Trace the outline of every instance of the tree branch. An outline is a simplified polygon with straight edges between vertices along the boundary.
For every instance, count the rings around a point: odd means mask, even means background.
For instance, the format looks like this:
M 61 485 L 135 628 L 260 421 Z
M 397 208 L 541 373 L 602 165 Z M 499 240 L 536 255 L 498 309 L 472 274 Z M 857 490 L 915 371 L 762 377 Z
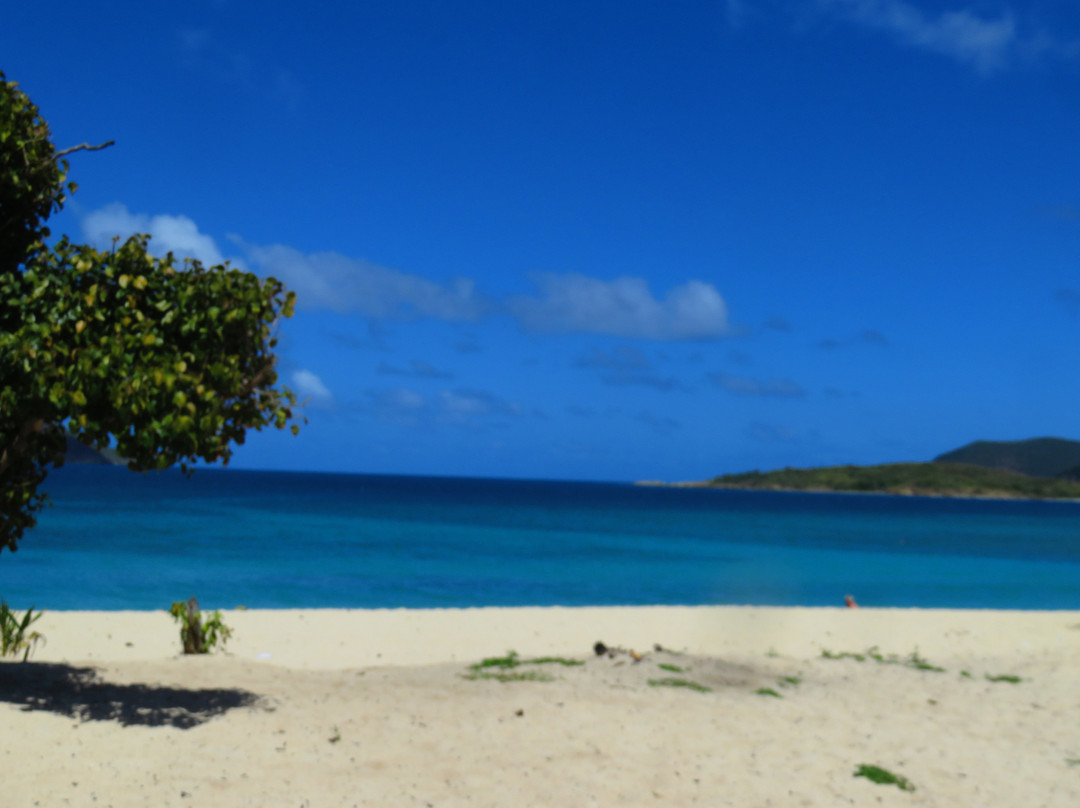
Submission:
M 274 368 L 276 357 L 272 357 L 252 378 L 243 385 L 236 395 L 237 398 L 243 398 L 250 394 L 259 386 L 260 386 L 267 376 Z
M 85 143 L 62 150 L 55 153 L 53 159 L 58 160 L 72 153 L 79 151 L 92 151 L 101 150 L 109 147 L 115 145 L 115 141 L 111 140 L 98 145 L 92 145 Z
M 25 453 L 31 433 L 38 432 L 44 427 L 44 419 L 31 417 L 27 420 L 9 447 L 5 448 L 0 455 L 0 474 L 4 473 L 9 466 L 13 455 Z

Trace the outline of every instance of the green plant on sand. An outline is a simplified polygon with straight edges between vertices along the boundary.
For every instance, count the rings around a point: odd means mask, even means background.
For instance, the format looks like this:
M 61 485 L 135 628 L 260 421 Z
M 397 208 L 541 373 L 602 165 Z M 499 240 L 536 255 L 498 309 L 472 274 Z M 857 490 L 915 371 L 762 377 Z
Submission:
M 486 658 L 479 662 L 469 666 L 469 673 L 464 675 L 465 679 L 472 681 L 484 679 L 503 682 L 520 681 L 553 681 L 553 676 L 536 670 L 509 672 L 523 665 L 557 665 L 572 667 L 584 665 L 584 661 L 560 657 L 540 657 L 528 659 L 521 659 L 516 652 L 511 650 L 504 656 Z
M 882 655 L 877 646 L 873 646 L 863 653 L 843 652 L 833 652 L 827 649 L 823 649 L 821 654 L 822 658 L 833 660 L 850 659 L 860 662 L 871 659 L 881 664 L 899 665 L 917 670 L 936 672 L 945 672 L 945 669 L 930 663 L 916 650 L 906 657 L 901 657 L 895 654 Z
M 521 659 L 515 651 L 508 651 L 505 656 L 485 658 L 480 662 L 469 666 L 470 670 L 476 671 L 488 668 L 498 668 L 511 669 L 523 665 L 556 664 L 569 667 L 585 665 L 584 661 L 561 657 L 555 657 L 551 656 L 526 659 Z
M 169 612 L 180 625 L 180 633 L 184 654 L 203 654 L 208 653 L 219 645 L 223 648 L 232 633 L 232 629 L 223 622 L 219 611 L 209 613 L 209 617 L 204 620 L 196 599 L 192 597 L 186 602 L 182 601 L 174 602 Z
M 42 616 L 42 611 L 35 614 L 32 606 L 20 619 L 15 611 L 10 609 L 6 602 L 0 601 L 0 657 L 17 656 L 21 650 L 23 654 L 22 662 L 25 662 L 34 646 L 40 641 L 44 641 L 44 636 L 36 631 L 28 631 L 29 627 Z
M 865 764 L 861 764 L 856 769 L 853 776 L 858 777 L 864 777 L 877 784 L 888 785 L 895 785 L 903 791 L 914 791 L 915 787 L 907 778 L 893 773 L 885 769 L 875 765 Z
M 648 679 L 648 685 L 654 687 L 662 687 L 683 688 L 702 693 L 712 692 L 712 689 L 693 681 L 685 679 L 672 677 L 658 679 Z
M 676 665 L 664 663 L 661 663 L 657 665 L 661 669 L 669 672 L 678 673 L 684 673 L 687 669 Z

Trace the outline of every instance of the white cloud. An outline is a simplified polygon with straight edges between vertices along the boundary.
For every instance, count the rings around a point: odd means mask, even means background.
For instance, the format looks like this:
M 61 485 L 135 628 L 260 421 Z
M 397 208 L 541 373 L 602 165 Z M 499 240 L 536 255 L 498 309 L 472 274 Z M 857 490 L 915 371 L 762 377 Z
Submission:
M 656 299 L 643 278 L 624 277 L 609 281 L 578 274 L 539 273 L 533 277 L 539 293 L 496 300 L 478 292 L 474 279 L 459 277 L 443 283 L 334 252 L 304 253 L 284 245 L 259 246 L 247 244 L 238 236 L 228 237 L 244 254 L 246 260 L 229 259 L 238 267 L 276 278 L 297 294 L 298 307 L 310 309 L 327 309 L 341 313 L 358 313 L 371 318 L 405 320 L 425 318 L 454 322 L 474 322 L 497 313 L 515 318 L 524 330 L 545 333 L 585 332 L 623 337 L 669 340 L 715 338 L 731 333 L 726 303 L 713 285 L 695 280 L 671 288 L 663 299 Z M 105 249 L 116 235 L 125 238 L 137 232 L 152 235 L 151 250 L 160 256 L 169 251 L 180 257 L 194 257 L 208 265 L 223 263 L 223 254 L 212 237 L 200 232 L 194 221 L 185 216 L 134 214 L 119 202 L 87 214 L 81 222 L 86 238 Z
M 88 241 L 100 249 L 108 249 L 116 236 L 122 241 L 135 234 L 148 234 L 152 237 L 150 248 L 153 254 L 161 256 L 170 251 L 180 258 L 192 257 L 209 266 L 219 264 L 225 260 L 213 238 L 200 232 L 194 221 L 185 216 L 133 214 L 123 204 L 113 203 L 86 215 L 81 222 L 83 232 Z
M 333 395 L 317 374 L 305 369 L 301 369 L 292 373 L 290 378 L 300 401 L 308 397 L 315 403 L 327 403 L 333 400 Z
M 996 17 L 984 17 L 966 9 L 946 11 L 936 15 L 929 14 L 905 0 L 818 0 L 822 5 L 851 21 L 888 32 L 906 44 L 939 53 L 971 65 L 981 72 L 990 72 L 1005 66 L 1012 57 L 1021 53 L 1028 55 L 1048 47 L 1048 43 L 1035 38 L 1021 39 L 1014 16 L 1008 11 Z
M 332 252 L 305 254 L 283 244 L 264 247 L 245 245 L 248 258 L 264 274 L 272 275 L 297 293 L 298 306 L 324 308 L 339 312 L 355 312 L 374 317 L 405 319 L 427 317 L 444 320 L 471 321 L 480 318 L 488 308 L 488 302 L 477 293 L 472 279 L 460 278 L 441 284 L 410 274 Z
M 562 275 L 544 273 L 533 276 L 541 295 L 537 297 L 517 296 L 508 300 L 508 308 L 526 330 L 557 333 L 578 332 L 598 333 L 623 337 L 663 339 L 692 339 L 718 337 L 729 332 L 726 303 L 712 285 L 696 280 L 671 289 L 662 301 L 655 299 L 644 279 L 625 277 L 609 281 L 577 274 Z

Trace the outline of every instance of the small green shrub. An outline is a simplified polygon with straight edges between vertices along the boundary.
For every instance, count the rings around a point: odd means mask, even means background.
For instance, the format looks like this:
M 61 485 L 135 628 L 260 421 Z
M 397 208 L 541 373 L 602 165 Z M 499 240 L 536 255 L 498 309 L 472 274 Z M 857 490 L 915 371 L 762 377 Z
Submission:
M 924 658 L 920 656 L 917 650 L 906 657 L 901 657 L 895 654 L 885 655 L 879 652 L 877 646 L 873 646 L 864 653 L 841 652 L 837 653 L 826 649 L 822 651 L 822 657 L 829 660 L 852 659 L 859 662 L 871 659 L 881 664 L 901 665 L 912 669 L 935 672 L 945 672 L 945 669 L 931 664 Z
M 921 657 L 916 650 L 906 659 L 898 663 L 914 669 L 935 672 L 945 672 L 944 668 L 930 664 L 927 660 Z
M 854 773 L 854 777 L 864 777 L 877 784 L 890 785 L 895 785 L 903 791 L 914 791 L 915 788 L 908 779 L 902 776 L 894 774 L 883 768 L 873 765 L 863 764 L 858 766 Z
M 823 649 L 821 654 L 824 659 L 837 660 L 848 658 L 860 662 L 865 661 L 867 655 L 848 652 L 841 652 L 839 653 L 833 652 L 827 649 Z
M 793 687 L 801 684 L 801 678 L 796 676 L 785 676 L 778 679 L 779 684 L 784 687 L 789 686 Z
M 193 596 L 187 602 L 179 601 L 172 604 L 169 612 L 180 625 L 180 633 L 184 654 L 205 654 L 215 649 L 219 644 L 223 648 L 232 634 L 232 629 L 223 622 L 220 611 L 213 611 L 205 620 L 196 600 Z
M 1016 684 L 1022 681 L 1021 677 L 1014 675 L 994 675 L 986 674 L 985 677 L 987 681 L 994 682 L 1003 682 Z
M 561 657 L 542 657 L 524 660 L 521 664 L 556 664 L 568 667 L 581 666 L 585 664 L 583 660 L 578 660 Z
M 702 693 L 711 692 L 712 689 L 698 683 L 685 679 L 669 677 L 661 679 L 648 679 L 648 685 L 655 687 L 663 687 L 684 688 Z
M 509 651 L 505 656 L 486 658 L 480 662 L 469 666 L 471 670 L 479 670 L 492 667 L 503 668 L 513 668 L 521 664 L 516 651 Z
M 14 657 L 23 652 L 23 662 L 27 661 L 29 654 L 38 642 L 44 641 L 44 636 L 36 631 L 29 631 L 29 627 L 41 617 L 43 613 L 39 611 L 35 614 L 32 606 L 21 618 L 4 601 L 0 601 L 0 656 L 7 657 Z
M 468 667 L 470 671 L 480 671 L 490 668 L 512 669 L 524 665 L 556 664 L 569 667 L 585 665 L 584 661 L 558 657 L 543 657 L 528 659 L 521 659 L 515 651 L 509 651 L 505 656 L 487 658 Z
M 661 669 L 670 672 L 679 673 L 683 673 L 686 669 L 676 665 L 664 663 L 661 663 L 657 666 Z
M 755 694 L 764 696 L 768 696 L 778 698 L 783 698 L 781 694 L 775 690 L 771 688 L 762 687 L 755 691 Z

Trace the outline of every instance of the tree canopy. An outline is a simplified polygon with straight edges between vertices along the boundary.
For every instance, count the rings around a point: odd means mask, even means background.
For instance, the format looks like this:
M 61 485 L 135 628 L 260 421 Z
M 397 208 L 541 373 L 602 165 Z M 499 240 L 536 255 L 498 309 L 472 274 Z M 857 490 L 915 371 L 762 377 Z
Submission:
M 207 267 L 192 259 L 158 258 L 149 253 L 149 237 L 138 234 L 106 251 L 72 243 L 66 236 L 50 244 L 46 220 L 61 207 L 76 185 L 67 181 L 67 152 L 55 150 L 47 124 L 27 96 L 0 71 L 0 547 L 13 550 L 47 500 L 40 487 L 49 469 L 62 464 L 68 431 L 86 445 L 114 448 L 133 471 L 152 470 L 199 461 L 227 461 L 249 429 L 297 427 L 293 392 L 277 384 L 274 349 L 276 323 L 292 314 L 294 295 L 276 281 L 222 265 Z

